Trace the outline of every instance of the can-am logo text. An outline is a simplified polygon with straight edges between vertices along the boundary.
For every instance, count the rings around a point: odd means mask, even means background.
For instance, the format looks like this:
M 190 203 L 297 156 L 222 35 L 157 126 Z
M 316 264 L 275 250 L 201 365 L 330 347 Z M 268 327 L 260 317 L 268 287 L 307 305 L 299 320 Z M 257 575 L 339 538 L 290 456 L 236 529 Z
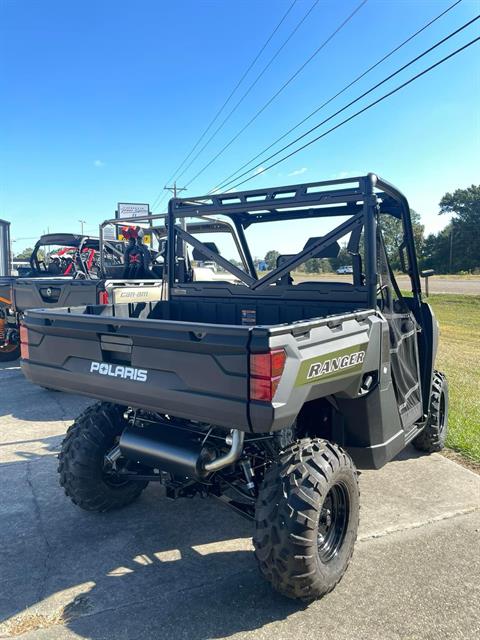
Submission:
M 102 362 L 92 361 L 90 365 L 90 373 L 96 373 L 102 375 L 131 380 L 139 382 L 147 382 L 148 372 L 149 371 L 128 366 L 118 365 L 114 365 Z
M 325 375 L 331 374 L 337 371 L 363 364 L 365 356 L 365 351 L 360 351 L 354 353 L 325 360 L 322 362 L 313 363 L 310 367 L 307 376 L 307 380 L 315 379 Z

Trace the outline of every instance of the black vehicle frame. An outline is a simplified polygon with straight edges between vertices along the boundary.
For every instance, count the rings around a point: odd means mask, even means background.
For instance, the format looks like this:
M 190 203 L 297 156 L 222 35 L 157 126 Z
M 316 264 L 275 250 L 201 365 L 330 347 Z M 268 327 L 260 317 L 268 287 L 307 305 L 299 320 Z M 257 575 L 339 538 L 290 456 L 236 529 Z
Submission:
M 40 255 L 42 247 L 54 245 L 61 247 L 68 247 L 75 250 L 74 264 L 76 271 L 81 273 L 87 280 L 91 275 L 81 257 L 82 252 L 87 249 L 99 250 L 99 242 L 98 238 L 79 234 L 63 233 L 43 234 L 36 243 L 29 260 L 31 269 L 28 273 L 24 273 L 18 274 L 24 277 L 47 276 L 53 275 L 58 276 L 69 275 L 57 271 L 53 274 L 49 271 Z
M 260 293 L 273 283 L 279 283 L 284 276 L 313 257 L 318 256 L 334 242 L 350 231 L 364 229 L 365 277 L 361 276 L 362 266 L 357 263 L 354 275 L 355 289 L 363 291 L 367 308 L 376 308 L 379 291 L 377 226 L 382 215 L 390 215 L 401 221 L 403 230 L 403 242 L 398 248 L 403 272 L 409 276 L 412 298 L 403 298 L 422 329 L 419 339 L 421 383 L 424 407 L 428 407 L 432 378 L 433 353 L 436 347 L 435 323 L 429 307 L 422 302 L 421 284 L 409 204 L 404 194 L 390 183 L 374 174 L 364 176 L 223 194 L 200 196 L 170 200 L 166 222 L 168 230 L 168 251 L 166 276 L 169 290 L 174 292 L 179 280 L 176 266 L 179 255 L 184 260 L 181 240 L 202 251 L 205 256 L 238 278 L 252 290 Z M 249 247 L 245 232 L 251 225 L 277 221 L 324 218 L 348 215 L 348 220 L 285 261 L 273 271 L 259 279 Z M 243 271 L 192 236 L 180 223 L 187 217 L 221 215 L 230 218 L 237 233 L 247 267 Z M 388 266 L 391 281 L 396 282 Z M 356 251 L 358 260 L 358 234 Z
M 230 218 L 238 234 L 244 252 L 248 261 L 251 278 L 245 278 L 229 261 L 218 259 L 218 254 L 203 247 L 205 254 L 245 282 L 254 290 L 259 290 L 273 283 L 294 268 L 320 252 L 333 241 L 362 224 L 366 230 L 365 245 L 368 300 L 373 308 L 377 297 L 375 219 L 380 213 L 386 213 L 402 220 L 405 236 L 405 249 L 407 253 L 412 290 L 415 299 L 421 304 L 421 290 L 409 206 L 405 197 L 396 187 L 372 174 L 368 176 L 288 186 L 272 189 L 260 189 L 229 194 L 203 196 L 181 199 L 170 199 L 167 220 L 169 231 L 169 247 L 177 247 L 176 238 L 180 237 L 196 246 L 196 241 L 176 223 L 183 218 L 201 215 L 221 214 Z M 279 268 L 256 282 L 257 276 L 244 231 L 252 224 L 284 220 L 293 220 L 336 216 L 353 216 L 347 222 L 296 255 Z M 169 251 L 168 263 L 169 267 L 168 286 L 173 288 L 176 251 Z M 295 210 L 282 215 L 285 209 Z M 356 187 L 341 187 L 357 183 Z M 320 205 L 322 209 L 313 208 Z

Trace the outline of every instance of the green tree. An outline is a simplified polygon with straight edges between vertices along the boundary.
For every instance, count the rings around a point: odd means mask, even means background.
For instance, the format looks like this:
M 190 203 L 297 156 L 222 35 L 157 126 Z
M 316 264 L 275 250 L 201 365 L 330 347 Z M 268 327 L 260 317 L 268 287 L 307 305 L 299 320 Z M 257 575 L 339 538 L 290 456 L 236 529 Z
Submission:
M 28 260 L 33 252 L 33 248 L 29 247 L 24 249 L 15 255 L 15 259 L 18 260 Z
M 322 271 L 321 264 L 321 260 L 315 258 L 311 258 L 304 263 L 305 267 L 305 272 L 308 273 L 319 273 Z
M 267 264 L 268 270 L 272 270 L 276 268 L 276 263 L 277 259 L 280 254 L 277 250 L 271 250 L 266 253 L 266 254 L 264 259 Z
M 348 253 L 346 245 L 341 247 L 337 257 L 329 259 L 330 265 L 332 270 L 335 271 L 339 268 L 343 266 L 352 266 L 352 256 Z
M 385 244 L 386 251 L 391 265 L 394 270 L 400 270 L 401 266 L 399 252 L 399 248 L 403 241 L 404 236 L 402 222 L 393 216 L 389 215 L 382 215 L 380 219 L 380 224 Z M 411 209 L 410 212 L 417 256 L 422 255 L 424 239 L 424 227 L 421 223 L 420 215 L 415 210 Z
M 458 189 L 454 192 L 445 194 L 439 204 L 440 208 L 440 214 L 452 214 L 452 221 L 449 236 L 450 243 L 448 263 L 448 271 L 453 272 L 461 270 L 472 271 L 480 267 L 480 185 L 473 185 L 464 189 Z
M 437 234 L 429 234 L 425 239 L 423 246 L 420 263 L 422 269 L 433 269 L 438 273 L 446 273 L 449 269 L 450 242 L 452 225 L 450 224 Z
M 327 273 L 332 271 L 330 260 L 325 258 L 317 259 L 319 258 L 311 258 L 304 263 L 304 271 L 307 273 Z

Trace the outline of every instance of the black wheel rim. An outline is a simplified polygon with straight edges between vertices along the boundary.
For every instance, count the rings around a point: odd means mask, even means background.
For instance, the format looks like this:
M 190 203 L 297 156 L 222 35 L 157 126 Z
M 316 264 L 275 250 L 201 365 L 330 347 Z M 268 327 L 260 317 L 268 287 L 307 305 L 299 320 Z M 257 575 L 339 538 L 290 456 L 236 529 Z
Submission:
M 445 429 L 446 421 L 446 403 L 445 394 L 442 392 L 440 396 L 439 411 L 439 431 L 442 435 Z
M 110 488 L 119 488 L 129 484 L 130 480 L 127 478 L 123 478 L 116 472 L 112 470 L 108 471 L 104 469 L 102 474 L 103 480 Z
M 320 559 L 323 563 L 327 563 L 337 556 L 343 544 L 348 527 L 349 513 L 349 496 L 348 489 L 342 483 L 338 483 L 331 488 L 326 496 L 321 509 L 319 518 L 317 540 L 318 551 Z

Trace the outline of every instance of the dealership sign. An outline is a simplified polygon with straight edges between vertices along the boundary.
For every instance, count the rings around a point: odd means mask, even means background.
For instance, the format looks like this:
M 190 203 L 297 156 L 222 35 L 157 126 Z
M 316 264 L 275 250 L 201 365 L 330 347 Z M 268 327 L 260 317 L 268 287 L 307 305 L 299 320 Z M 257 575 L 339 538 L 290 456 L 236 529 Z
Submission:
M 116 217 L 120 219 L 126 219 L 133 218 L 142 217 L 150 215 L 149 204 L 131 203 L 118 203 Z

